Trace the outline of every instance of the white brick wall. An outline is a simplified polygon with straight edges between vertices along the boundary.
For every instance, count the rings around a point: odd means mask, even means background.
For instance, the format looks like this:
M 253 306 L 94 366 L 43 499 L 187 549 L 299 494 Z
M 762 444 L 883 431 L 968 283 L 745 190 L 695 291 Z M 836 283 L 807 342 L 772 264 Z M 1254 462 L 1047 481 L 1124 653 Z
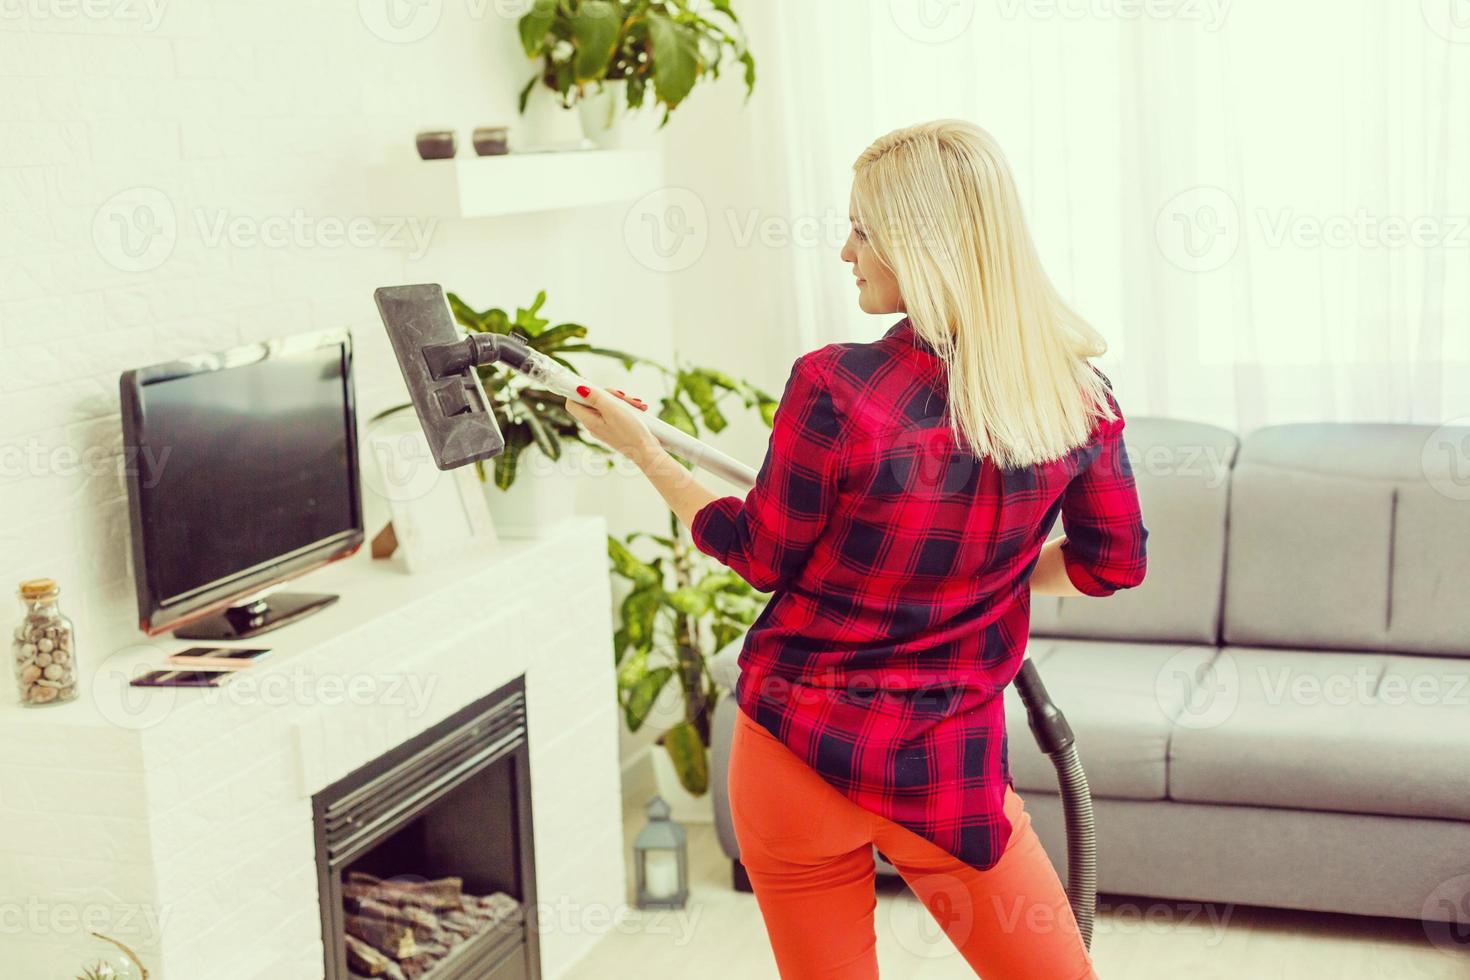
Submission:
M 123 682 L 128 664 L 157 658 L 157 649 L 120 654 L 104 668 L 83 700 L 43 712 L 0 707 L 0 918 L 7 977 L 60 977 L 81 962 L 85 932 L 73 924 L 85 910 L 101 917 L 100 927 L 138 949 L 157 980 L 307 980 L 321 976 L 322 957 L 310 795 L 523 673 L 526 678 L 543 974 L 556 978 L 604 933 L 579 926 L 582 916 L 601 924 L 624 903 L 625 879 L 607 577 L 601 563 L 605 523 L 581 517 L 539 541 L 507 540 L 493 555 L 413 578 L 362 556 L 318 574 L 315 585 L 342 594 L 340 603 L 269 638 L 273 656 L 219 692 L 156 692 L 128 702 Z

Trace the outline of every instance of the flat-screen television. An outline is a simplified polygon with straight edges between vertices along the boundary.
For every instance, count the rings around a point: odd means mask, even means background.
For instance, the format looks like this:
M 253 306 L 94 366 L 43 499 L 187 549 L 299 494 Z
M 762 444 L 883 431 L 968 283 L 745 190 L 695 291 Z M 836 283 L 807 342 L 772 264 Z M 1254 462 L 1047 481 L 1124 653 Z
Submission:
M 141 628 L 152 636 L 172 629 L 180 638 L 239 639 L 281 626 L 329 604 L 336 596 L 270 591 L 277 584 L 358 550 L 364 537 L 354 406 L 351 337 L 345 330 L 295 336 L 125 372 L 120 387 L 134 567 Z

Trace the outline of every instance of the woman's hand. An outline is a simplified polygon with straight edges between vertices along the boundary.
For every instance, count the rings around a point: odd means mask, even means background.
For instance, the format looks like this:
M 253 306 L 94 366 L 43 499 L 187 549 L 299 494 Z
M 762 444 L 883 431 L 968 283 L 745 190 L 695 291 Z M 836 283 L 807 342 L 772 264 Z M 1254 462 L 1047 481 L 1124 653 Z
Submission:
M 663 450 L 653 436 L 639 414 L 647 410 L 646 404 L 619 391 L 615 392 L 582 386 L 577 393 L 589 403 L 585 405 L 569 398 L 565 403 L 568 411 L 591 435 L 639 464 Z
M 591 404 L 582 404 L 568 398 L 566 408 L 592 435 L 632 460 L 660 493 L 669 507 L 685 525 L 691 527 L 699 510 L 720 496 L 702 484 L 654 438 L 640 415 L 649 408 L 643 402 L 620 391 L 578 387 L 578 395 Z

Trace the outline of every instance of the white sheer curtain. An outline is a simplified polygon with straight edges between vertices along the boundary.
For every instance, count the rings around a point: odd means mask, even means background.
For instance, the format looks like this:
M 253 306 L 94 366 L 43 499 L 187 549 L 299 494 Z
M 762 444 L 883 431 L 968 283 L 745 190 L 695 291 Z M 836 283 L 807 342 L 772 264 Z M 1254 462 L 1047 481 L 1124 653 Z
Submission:
M 975 120 L 999 137 L 1017 174 L 1033 232 L 1056 284 L 1111 342 L 1104 366 L 1127 395 L 1124 411 L 1202 419 L 1242 430 L 1295 419 L 1441 422 L 1470 414 L 1470 11 L 1464 0 L 1150 0 L 802 0 L 792 3 L 755 0 L 746 16 L 764 54 L 761 105 L 753 125 L 769 183 L 788 215 L 828 222 L 845 215 L 852 160 L 874 136 L 907 123 L 949 115 Z M 875 335 L 873 322 L 852 309 L 851 285 L 833 271 L 829 248 L 792 248 L 771 288 L 794 315 L 803 349 Z

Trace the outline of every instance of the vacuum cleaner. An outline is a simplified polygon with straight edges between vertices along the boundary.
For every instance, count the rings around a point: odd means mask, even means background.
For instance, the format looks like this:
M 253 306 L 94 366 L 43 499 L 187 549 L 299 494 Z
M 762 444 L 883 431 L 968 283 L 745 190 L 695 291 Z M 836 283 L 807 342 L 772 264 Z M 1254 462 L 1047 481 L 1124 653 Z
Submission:
M 506 446 L 475 368 L 500 363 L 532 380 L 539 387 L 583 404 L 575 389 L 590 384 L 559 363 L 510 335 L 464 332 L 456 325 L 442 288 L 434 283 L 379 288 L 375 300 L 437 466 L 443 471 L 500 455 Z M 1053 704 L 1033 662 L 1027 657 L 1014 680 L 1036 742 L 1056 767 L 1068 841 L 1068 898 L 1085 944 L 1090 949 L 1096 905 L 1096 841 L 1090 789 L 1076 752 L 1074 735 L 1061 711 Z M 756 482 L 756 471 L 656 417 L 643 419 L 663 447 L 745 492 Z

